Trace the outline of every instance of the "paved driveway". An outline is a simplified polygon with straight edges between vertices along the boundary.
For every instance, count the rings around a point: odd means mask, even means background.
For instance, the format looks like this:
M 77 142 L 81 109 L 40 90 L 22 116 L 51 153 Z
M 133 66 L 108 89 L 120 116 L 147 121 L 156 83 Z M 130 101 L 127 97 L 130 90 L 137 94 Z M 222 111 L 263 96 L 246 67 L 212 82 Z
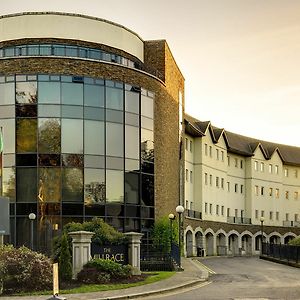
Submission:
M 198 260 L 210 273 L 209 284 L 194 288 L 190 290 L 179 292 L 165 296 L 156 297 L 155 299 L 177 300 L 189 299 L 193 300 L 198 299 L 210 300 L 211 299 L 217 300 L 234 299 L 291 299 L 293 300 L 300 299 L 300 269 L 287 266 L 267 261 L 254 257 L 236 257 L 232 258 L 212 257 Z

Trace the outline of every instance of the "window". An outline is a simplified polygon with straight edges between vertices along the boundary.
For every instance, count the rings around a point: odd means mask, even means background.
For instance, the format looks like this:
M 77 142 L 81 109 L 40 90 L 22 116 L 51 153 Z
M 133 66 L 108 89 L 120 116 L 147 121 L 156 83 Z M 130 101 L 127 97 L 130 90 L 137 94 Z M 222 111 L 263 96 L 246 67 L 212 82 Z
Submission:
M 277 210 L 276 215 L 276 219 L 278 222 L 279 218 L 279 212 Z
M 221 151 L 221 161 L 224 161 L 224 151 Z
M 269 164 L 269 173 L 272 173 L 272 164 Z
M 221 215 L 224 216 L 224 206 L 221 206 Z
M 285 199 L 289 199 L 289 191 L 286 191 L 285 194 Z
M 284 176 L 287 177 L 288 177 L 288 169 L 286 167 L 284 170 Z
M 216 215 L 219 215 L 219 205 L 216 205 Z
M 193 173 L 194 172 L 190 171 L 190 181 L 192 184 L 193 180 Z
M 227 208 L 227 217 L 231 216 L 230 215 L 230 208 Z
M 190 152 L 193 152 L 193 150 L 192 147 L 193 149 L 192 144 L 193 144 L 191 140 L 190 143 Z
M 207 205 L 208 205 L 205 201 L 205 214 L 207 214 Z
M 212 214 L 212 204 L 210 204 L 209 207 L 209 213 Z
M 230 189 L 230 182 L 227 182 L 227 190 L 229 193 Z
M 241 160 L 240 163 L 240 168 L 243 169 L 243 160 Z
M 254 163 L 254 167 L 255 171 L 258 171 L 258 161 L 255 161 Z
M 241 194 L 243 194 L 243 186 L 242 184 L 240 188 Z
M 238 191 L 238 184 L 236 182 L 235 187 L 235 193 L 239 192 Z
M 210 185 L 212 185 L 212 175 L 210 175 Z
M 187 183 L 188 181 L 188 169 L 186 169 L 185 172 L 185 176 Z
M 255 194 L 257 197 L 258 195 L 258 186 L 256 184 L 254 188 Z
M 298 191 L 294 192 L 294 200 L 298 200 L 298 192 L 296 192 Z
M 227 156 L 227 163 L 229 167 L 230 165 L 230 158 L 231 157 Z
M 273 220 L 273 212 L 271 210 L 269 213 L 269 219 L 272 220 Z
M 185 145 L 186 151 L 188 151 L 188 147 L 189 143 L 188 145 L 188 140 L 189 139 L 185 138 Z
M 258 219 L 258 210 L 255 210 L 255 218 Z
M 262 210 L 261 213 L 261 217 L 264 217 L 264 210 Z
M 279 174 L 279 166 L 277 165 L 275 165 L 275 174 Z
M 295 214 L 294 217 L 295 222 L 298 222 L 298 214 Z
M 216 187 L 219 187 L 219 177 L 216 177 Z
M 221 178 L 221 188 L 224 189 L 224 178 Z
M 275 191 L 275 197 L 278 198 L 279 198 L 279 189 L 276 188 Z
M 187 199 L 185 202 L 185 208 L 188 209 L 188 204 L 189 204 Z
M 235 217 L 238 217 L 238 209 L 235 209 Z
M 212 146 L 209 146 L 209 156 L 212 157 Z
M 289 222 L 289 213 L 286 213 L 286 218 L 285 216 L 287 222 L 288 220 Z
M 263 172 L 264 172 L 264 163 L 262 161 L 260 164 L 260 171 Z
M 208 153 L 208 145 L 206 144 L 204 146 L 205 154 L 207 157 Z
M 273 194 L 273 188 L 269 188 L 269 196 L 271 196 L 272 198 Z
M 237 158 L 233 159 L 235 160 L 235 167 L 238 167 L 238 159 Z
M 296 170 L 294 170 L 294 177 L 297 178 L 298 178 L 298 171 Z
M 209 184 L 208 183 L 208 175 L 209 174 L 205 173 L 205 185 Z
M 219 160 L 219 149 L 216 149 L 216 159 Z
M 190 203 L 190 210 L 194 210 L 194 205 L 192 201 Z
M 264 193 L 264 187 L 261 187 L 261 194 L 263 197 Z

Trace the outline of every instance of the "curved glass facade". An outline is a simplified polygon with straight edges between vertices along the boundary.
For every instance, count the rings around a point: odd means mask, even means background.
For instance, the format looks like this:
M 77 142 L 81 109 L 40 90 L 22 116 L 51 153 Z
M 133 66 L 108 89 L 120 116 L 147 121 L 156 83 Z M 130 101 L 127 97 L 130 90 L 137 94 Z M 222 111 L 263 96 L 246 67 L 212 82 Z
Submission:
M 109 80 L 78 76 L 40 75 L 21 75 L 0 77 L 0 127 L 2 127 L 4 144 L 2 182 L 2 195 L 11 198 L 11 242 L 17 245 L 29 244 L 30 236 L 28 213 L 34 212 L 37 216 L 35 231 L 35 248 L 44 251 L 50 248 L 53 236 L 58 234 L 63 225 L 71 221 L 84 221 L 96 216 L 103 217 L 105 221 L 121 231 L 143 231 L 152 226 L 154 218 L 154 139 L 153 135 L 154 95 L 143 88 Z
M 115 63 L 134 68 L 141 69 L 141 65 L 126 58 L 120 55 L 105 51 L 93 48 L 87 47 L 83 47 L 74 45 L 56 44 L 47 43 L 43 44 L 26 44 L 15 46 L 4 47 L 0 48 L 0 57 L 8 57 L 37 56 L 49 56 L 68 57 L 72 57 L 88 59 L 99 61 L 105 61 Z

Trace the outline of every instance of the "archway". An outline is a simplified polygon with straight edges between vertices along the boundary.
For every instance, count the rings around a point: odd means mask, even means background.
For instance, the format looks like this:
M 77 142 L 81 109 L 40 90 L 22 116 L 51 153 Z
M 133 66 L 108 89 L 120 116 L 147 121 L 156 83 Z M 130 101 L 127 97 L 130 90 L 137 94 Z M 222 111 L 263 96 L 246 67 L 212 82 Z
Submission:
M 227 254 L 226 237 L 224 233 L 219 233 L 216 237 L 217 254 L 218 255 L 222 256 L 227 255 Z
M 270 236 L 269 240 L 270 244 L 280 244 L 280 237 L 276 235 L 271 235 L 273 236 Z
M 243 252 L 244 250 L 244 254 L 248 255 L 252 255 L 252 238 L 249 233 L 248 235 L 247 233 L 245 234 L 241 237 L 242 249 Z
M 197 254 L 195 255 L 200 256 L 205 256 L 204 249 L 203 240 L 203 236 L 202 232 L 198 231 L 197 231 L 195 235 L 195 239 Z
M 210 256 L 213 255 L 214 255 L 213 242 L 214 237 L 212 233 L 210 232 L 209 232 L 205 235 L 206 243 L 206 255 Z
M 284 244 L 288 244 L 289 242 L 290 241 L 295 238 L 293 235 L 286 235 L 284 238 Z
M 193 235 L 191 231 L 189 229 L 186 233 L 186 253 L 187 257 L 189 257 L 193 256 Z
M 234 256 L 237 255 L 239 255 L 238 238 L 238 235 L 234 233 L 233 233 L 228 236 L 228 254 L 230 254 Z

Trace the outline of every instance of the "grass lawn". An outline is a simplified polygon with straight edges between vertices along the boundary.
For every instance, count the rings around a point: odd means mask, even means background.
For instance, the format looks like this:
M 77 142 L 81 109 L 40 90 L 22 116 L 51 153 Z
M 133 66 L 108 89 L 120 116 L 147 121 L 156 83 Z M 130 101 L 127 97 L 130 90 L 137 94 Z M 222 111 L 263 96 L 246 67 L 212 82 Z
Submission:
M 174 272 L 148 272 L 150 273 L 145 272 L 145 274 L 149 274 L 149 275 L 145 280 L 133 283 L 119 284 L 88 284 L 90 285 L 85 284 L 81 285 L 81 286 L 70 289 L 68 289 L 60 290 L 60 294 L 68 294 L 83 293 L 103 291 L 122 289 L 139 286 L 147 284 L 156 282 L 161 280 L 166 279 L 174 275 L 176 272 L 172 271 Z M 21 293 L 17 294 L 18 296 L 23 295 L 50 295 L 53 293 L 50 291 L 38 291 L 40 292 L 25 293 Z

